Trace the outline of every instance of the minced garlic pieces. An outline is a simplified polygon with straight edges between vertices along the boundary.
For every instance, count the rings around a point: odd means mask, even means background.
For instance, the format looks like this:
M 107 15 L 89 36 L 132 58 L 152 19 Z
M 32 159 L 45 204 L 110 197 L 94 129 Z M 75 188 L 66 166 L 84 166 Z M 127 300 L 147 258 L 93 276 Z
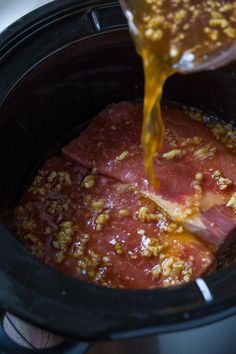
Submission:
M 119 255 L 123 254 L 123 249 L 122 244 L 118 243 L 116 243 L 115 246 L 115 250 L 118 255 Z
M 150 213 L 147 207 L 141 207 L 136 213 L 137 218 L 143 222 L 155 221 L 159 221 L 164 219 L 164 218 L 163 214 L 159 213 L 158 214 Z
M 142 256 L 147 257 L 152 257 L 152 256 L 156 257 L 160 255 L 161 251 L 163 251 L 168 245 L 168 243 L 167 242 L 162 244 L 159 243 L 157 239 L 151 238 L 144 235 L 142 237 L 142 245 L 141 252 Z
M 214 157 L 215 154 L 217 149 L 215 148 L 217 147 L 212 146 L 209 144 L 202 146 L 195 150 L 194 155 L 197 158 L 201 161 L 203 161 L 210 158 Z
M 57 233 L 56 234 L 54 239 L 52 242 L 52 244 L 54 248 L 62 251 L 66 251 L 68 246 L 71 241 L 75 231 L 74 230 L 72 223 L 73 222 L 67 221 L 64 222 L 60 224 L 59 232 Z
M 52 171 L 47 178 L 47 181 L 51 183 L 52 181 L 53 183 L 53 180 L 57 177 L 57 173 L 58 172 Z
M 223 190 L 227 189 L 228 186 L 232 185 L 232 181 L 230 179 L 222 177 L 218 177 L 220 178 L 218 179 L 217 183 L 219 186 L 220 190 Z
M 182 157 L 183 153 L 182 150 L 178 149 L 174 149 L 168 152 L 163 154 L 163 158 L 164 158 L 168 160 L 175 159 L 173 158 L 178 158 Z
M 202 181 L 203 177 L 203 174 L 201 172 L 197 172 L 195 176 L 195 180 L 200 181 Z
M 34 195 L 38 194 L 42 199 L 43 200 L 49 190 L 54 192 L 60 192 L 62 188 L 63 185 L 71 185 L 72 183 L 70 174 L 66 171 L 48 171 L 40 170 L 38 176 L 34 179 L 33 183 L 28 190 L 28 191 L 33 193 Z
M 200 144 L 202 142 L 202 138 L 198 136 L 194 136 L 194 137 L 183 139 L 181 143 L 181 147 L 184 147 L 190 145 L 196 146 Z
M 92 250 L 89 249 L 87 252 L 87 256 L 82 258 L 78 259 L 77 268 L 78 269 L 76 269 L 78 273 L 86 274 L 88 277 L 97 281 L 102 281 L 100 282 L 104 285 L 106 284 L 103 284 L 103 277 L 98 268 L 101 261 L 101 256 Z
M 224 190 L 228 188 L 228 186 L 232 185 L 233 183 L 230 179 L 223 176 L 221 171 L 220 170 L 216 170 L 213 175 L 213 178 L 214 176 L 216 180 L 220 190 Z
M 195 175 L 194 179 L 191 184 L 191 186 L 195 189 L 196 193 L 196 195 L 200 195 L 202 192 L 201 181 L 202 183 L 203 178 L 203 174 L 201 172 L 197 172 Z
M 164 228 L 166 232 L 171 234 L 175 233 L 180 234 L 184 232 L 184 230 L 182 226 L 180 224 L 180 226 L 173 222 L 171 223 L 170 223 Z
M 101 199 L 97 200 L 92 200 L 90 205 L 92 210 L 99 212 L 101 212 L 103 209 L 105 204 L 105 200 L 104 199 Z
M 59 183 L 63 183 L 69 185 L 71 185 L 72 182 L 71 181 L 70 174 L 68 172 L 64 171 L 60 172 L 58 172 L 59 179 Z
M 227 123 L 219 122 L 216 124 L 212 124 L 214 125 L 210 126 L 212 132 L 216 139 L 222 142 L 226 148 L 234 152 L 236 152 L 236 131 L 234 126 L 230 123 Z
M 89 175 L 85 177 L 82 183 L 82 187 L 86 187 L 84 188 L 88 189 L 93 187 L 95 182 L 95 178 L 94 175 Z
M 215 177 L 220 177 L 222 174 L 223 173 L 219 170 L 216 170 L 213 175 Z
M 27 240 L 32 241 L 30 242 L 35 243 L 40 242 L 37 236 L 31 233 L 26 233 L 28 234 L 24 235 L 24 239 Z
M 231 27 L 226 28 L 224 29 L 224 33 L 230 38 L 236 38 L 236 29 Z
M 129 152 L 126 150 L 127 151 L 123 151 L 119 156 L 117 156 L 115 160 L 117 161 L 121 161 L 125 159 L 129 156 Z
M 136 13 L 141 17 L 141 22 L 143 30 L 143 35 L 152 47 L 156 44 L 158 53 L 168 56 L 168 52 L 164 46 L 163 41 L 168 40 L 170 56 L 179 59 L 181 54 L 188 50 L 190 53 L 195 50 L 195 46 L 201 49 L 201 47 L 210 52 L 215 51 L 219 46 L 222 47 L 228 39 L 236 38 L 236 32 L 234 27 L 235 19 L 235 14 L 236 4 L 233 2 L 229 4 L 224 4 L 223 2 L 210 0 L 205 2 L 197 2 L 189 0 L 180 1 L 180 0 L 171 1 L 157 0 L 146 0 L 136 9 Z M 192 33 L 191 28 L 198 32 L 199 43 L 196 43 Z M 157 42 L 161 43 L 157 46 Z
M 187 260 L 182 260 L 177 257 L 168 256 L 162 253 L 158 258 L 163 261 L 158 265 L 153 268 L 152 273 L 153 278 L 156 279 L 162 277 L 164 282 L 164 287 L 172 285 L 172 286 L 188 282 L 192 279 L 193 273 L 193 267 L 194 257 L 192 257 Z
M 236 211 L 236 192 L 234 192 L 231 197 L 227 204 L 225 205 L 228 207 L 232 208 L 235 213 Z
M 82 234 L 79 240 L 80 241 L 76 243 L 72 252 L 72 256 L 75 258 L 81 258 L 84 254 L 85 249 L 86 245 L 90 238 L 88 234 Z
M 103 226 L 109 219 L 109 215 L 104 213 L 101 213 L 96 219 L 96 229 L 97 231 L 101 231 Z

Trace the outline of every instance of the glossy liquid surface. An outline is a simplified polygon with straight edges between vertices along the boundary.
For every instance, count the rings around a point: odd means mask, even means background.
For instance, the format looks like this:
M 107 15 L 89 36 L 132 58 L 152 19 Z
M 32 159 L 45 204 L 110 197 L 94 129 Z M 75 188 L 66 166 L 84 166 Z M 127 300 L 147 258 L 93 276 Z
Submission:
M 204 68 L 205 62 L 213 65 L 215 57 L 225 56 L 225 52 L 234 43 L 236 36 L 236 3 L 232 1 L 219 1 L 209 0 L 200 2 L 195 0 L 130 0 L 125 2 L 126 12 L 136 47 L 143 60 L 145 80 L 144 121 L 143 120 L 142 142 L 145 158 L 145 166 L 150 183 L 154 186 L 158 187 L 158 181 L 153 171 L 153 156 L 161 149 L 164 133 L 164 126 L 161 115 L 160 102 L 164 85 L 167 78 L 175 72 L 190 72 Z

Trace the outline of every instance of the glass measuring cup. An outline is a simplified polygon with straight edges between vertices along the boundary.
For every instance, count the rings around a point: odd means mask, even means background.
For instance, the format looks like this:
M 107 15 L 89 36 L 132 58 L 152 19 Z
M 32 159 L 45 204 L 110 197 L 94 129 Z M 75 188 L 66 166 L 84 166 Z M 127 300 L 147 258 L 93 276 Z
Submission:
M 166 63 L 176 71 L 182 73 L 188 73 L 206 70 L 212 70 L 230 63 L 236 59 L 236 1 L 225 1 L 221 1 L 222 5 L 219 9 L 218 17 L 222 16 L 222 18 L 211 19 L 212 15 L 218 15 L 213 13 L 207 12 L 203 14 L 200 13 L 198 27 L 193 25 L 189 26 L 188 33 L 189 39 L 190 39 L 188 48 L 181 48 L 181 43 L 177 43 L 177 48 L 179 44 L 181 54 L 178 59 L 171 60 L 167 59 Z M 144 3 L 150 4 L 146 6 L 151 6 L 156 1 L 136 0 L 120 0 L 124 13 L 128 21 L 131 34 L 134 38 L 138 52 L 140 47 L 145 47 L 147 44 L 138 33 L 137 18 L 138 20 L 137 9 L 142 7 Z M 214 35 L 217 31 L 222 30 L 222 33 L 226 33 L 227 27 L 224 28 L 225 23 L 224 15 L 229 18 L 229 12 L 223 10 L 228 6 L 235 6 L 233 8 L 235 19 L 233 23 L 235 32 L 235 36 L 229 37 L 226 34 L 223 41 L 216 42 Z M 212 42 L 214 45 L 214 49 L 206 46 L 208 45 L 203 46 L 199 32 L 206 32 L 206 36 L 208 27 L 204 23 L 204 16 L 209 18 L 215 26 L 211 28 L 212 32 Z M 190 0 L 192 5 L 198 3 L 196 6 L 203 9 L 203 2 L 197 2 L 194 0 Z M 178 1 L 180 10 L 183 3 L 186 3 L 186 1 Z M 168 2 L 173 5 L 171 11 L 176 7 L 172 4 L 176 3 L 172 0 Z M 212 0 L 212 3 L 220 3 Z M 198 46 L 198 50 L 196 50 L 196 46 Z M 157 0 L 156 3 L 161 3 Z M 206 26 L 203 31 L 203 26 Z M 165 32 L 163 38 L 165 38 Z M 158 59 L 163 60 L 160 57 Z

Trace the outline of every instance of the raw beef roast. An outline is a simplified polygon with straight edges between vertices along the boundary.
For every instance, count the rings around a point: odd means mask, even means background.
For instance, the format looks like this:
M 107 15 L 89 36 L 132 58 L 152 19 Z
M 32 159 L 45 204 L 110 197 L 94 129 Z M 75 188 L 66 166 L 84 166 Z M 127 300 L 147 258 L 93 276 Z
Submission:
M 144 195 L 157 203 L 171 218 L 180 223 L 187 229 L 197 235 L 206 242 L 211 249 L 218 252 L 229 246 L 235 236 L 236 220 L 236 190 L 235 186 L 236 178 L 236 167 L 235 148 L 236 136 L 235 132 L 227 126 L 219 123 L 211 125 L 204 122 L 201 113 L 188 112 L 170 105 L 161 107 L 166 127 L 163 149 L 156 156 L 154 162 L 156 175 L 160 182 L 160 188 L 154 189 L 149 185 L 144 168 L 143 153 L 141 145 L 142 107 L 141 103 L 134 103 L 124 102 L 119 104 L 114 104 L 108 107 L 96 117 L 92 121 L 80 136 L 63 149 L 64 157 L 87 168 L 95 168 L 97 173 L 105 175 L 124 183 L 130 183 L 138 188 Z

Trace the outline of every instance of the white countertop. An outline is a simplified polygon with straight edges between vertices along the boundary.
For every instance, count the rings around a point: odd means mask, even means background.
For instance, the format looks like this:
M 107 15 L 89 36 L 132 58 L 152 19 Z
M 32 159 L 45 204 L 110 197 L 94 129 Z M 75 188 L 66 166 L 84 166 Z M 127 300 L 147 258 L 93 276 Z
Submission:
M 1 32 L 12 23 L 19 18 L 23 16 L 29 12 L 49 2 L 54 1 L 52 0 L 0 0 L 0 32 Z

